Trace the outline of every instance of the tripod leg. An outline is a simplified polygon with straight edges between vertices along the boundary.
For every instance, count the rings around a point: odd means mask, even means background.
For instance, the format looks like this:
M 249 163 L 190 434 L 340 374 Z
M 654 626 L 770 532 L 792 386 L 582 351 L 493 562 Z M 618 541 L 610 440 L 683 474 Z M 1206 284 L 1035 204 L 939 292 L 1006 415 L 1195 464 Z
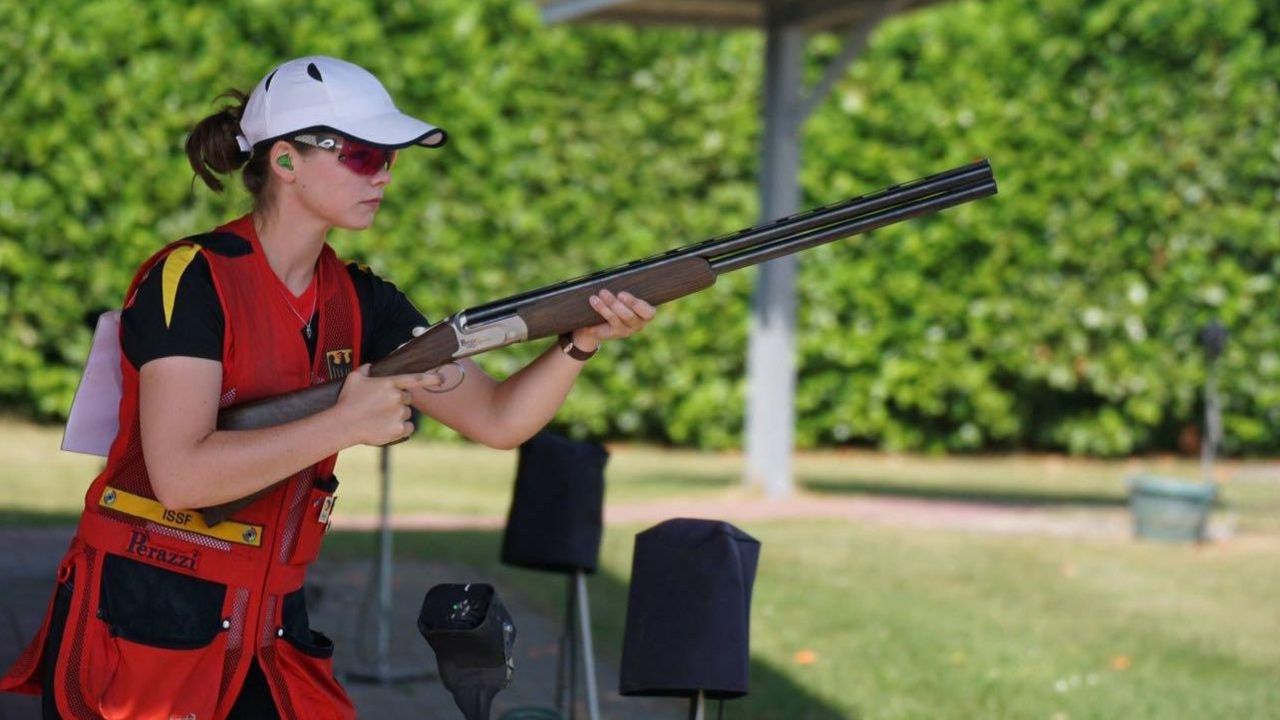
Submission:
M 557 713 L 562 714 L 564 710 L 566 669 L 565 665 L 567 645 L 568 624 L 567 622 L 562 626 L 557 645 L 557 663 L 555 685 L 554 702 Z M 566 599 L 566 619 L 571 612 L 571 607 Z
M 705 697 L 702 691 L 698 691 L 697 695 L 690 698 L 689 720 L 705 720 Z
M 577 633 L 574 622 L 577 604 L 577 598 L 574 589 L 573 576 L 568 576 L 566 585 L 567 607 L 565 619 L 566 652 L 565 657 L 568 678 L 567 689 L 567 708 L 564 716 L 571 720 L 576 720 L 577 671 L 578 655 Z
M 595 673 L 595 664 L 592 643 L 588 600 L 584 573 L 579 570 L 574 572 L 573 578 L 575 585 L 576 602 L 579 616 L 579 627 L 578 638 L 581 643 L 586 689 L 588 720 L 599 720 L 599 707 Z
M 573 604 L 574 600 L 571 587 L 566 587 L 565 606 L 565 611 L 557 648 L 557 665 L 555 687 L 555 708 L 558 714 L 563 716 L 565 712 L 566 697 L 569 690 L 566 683 L 569 670 L 569 647 L 572 641 Z
M 378 548 L 379 555 L 378 574 L 377 657 L 375 673 L 381 677 L 384 684 L 388 684 L 391 678 L 390 661 L 390 650 L 392 599 L 392 549 L 393 537 L 390 525 L 390 447 L 383 446 L 380 453 L 381 487 Z
M 376 644 L 376 654 L 369 669 L 345 672 L 346 679 L 356 682 L 375 683 L 388 686 L 394 683 L 415 682 L 431 677 L 431 673 L 415 669 L 395 669 L 391 664 L 393 585 L 393 535 L 390 516 L 391 470 L 389 447 L 383 446 L 380 452 L 381 491 L 379 505 L 379 527 L 377 539 L 377 561 L 371 571 L 370 586 L 376 588 L 376 603 L 374 637 Z M 359 635 L 364 636 L 366 607 L 362 602 L 357 622 Z M 357 640 L 357 655 L 362 663 L 371 662 L 364 657 L 367 648 L 363 642 Z

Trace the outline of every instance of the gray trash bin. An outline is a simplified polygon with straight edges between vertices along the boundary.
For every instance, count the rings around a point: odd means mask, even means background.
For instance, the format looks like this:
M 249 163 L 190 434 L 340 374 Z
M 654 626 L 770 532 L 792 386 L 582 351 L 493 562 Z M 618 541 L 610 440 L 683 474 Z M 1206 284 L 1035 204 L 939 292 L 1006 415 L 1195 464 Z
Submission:
M 1191 542 L 1204 540 L 1209 511 L 1216 497 L 1217 489 L 1212 483 L 1194 482 L 1152 475 L 1140 475 L 1128 479 L 1130 508 L 1133 516 L 1135 535 L 1140 538 L 1174 542 Z

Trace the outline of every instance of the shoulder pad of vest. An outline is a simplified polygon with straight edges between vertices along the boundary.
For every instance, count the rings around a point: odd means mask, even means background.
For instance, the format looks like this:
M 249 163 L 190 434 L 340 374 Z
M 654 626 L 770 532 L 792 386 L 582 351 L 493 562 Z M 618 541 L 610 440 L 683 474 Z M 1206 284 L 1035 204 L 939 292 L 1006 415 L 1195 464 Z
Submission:
M 362 273 L 366 275 L 372 275 L 373 273 L 371 268 L 366 264 L 351 260 L 345 259 L 341 259 L 341 262 L 347 267 L 349 271 L 353 271 Z
M 249 241 L 235 234 L 226 232 L 211 232 L 184 238 L 182 242 L 195 244 L 208 251 L 226 257 L 237 257 L 251 254 L 253 250 Z

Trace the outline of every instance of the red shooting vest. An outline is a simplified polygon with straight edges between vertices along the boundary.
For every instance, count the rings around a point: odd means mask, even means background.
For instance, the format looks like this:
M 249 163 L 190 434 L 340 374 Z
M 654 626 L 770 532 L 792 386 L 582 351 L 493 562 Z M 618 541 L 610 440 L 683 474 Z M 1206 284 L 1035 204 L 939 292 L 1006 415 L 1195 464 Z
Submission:
M 72 600 L 56 665 L 55 692 L 62 716 L 79 719 L 176 718 L 208 720 L 227 716 L 256 655 L 282 718 L 343 719 L 356 717 L 353 706 L 332 673 L 332 642 L 309 629 L 301 590 L 307 565 L 317 556 L 332 504 L 336 455 L 301 471 L 267 495 L 210 529 L 195 512 L 167 510 L 156 503 L 143 459 L 139 431 L 138 370 L 124 360 L 120 430 L 111 447 L 106 468 L 91 484 L 76 535 L 58 571 L 59 582 L 73 579 Z M 340 378 L 360 362 L 361 319 L 355 290 L 342 263 L 326 245 L 318 261 L 318 337 L 314 363 L 308 355 L 298 324 L 265 257 L 248 215 L 210 233 L 170 244 L 142 265 L 129 290 L 127 305 L 143 278 L 154 269 L 172 276 L 172 288 L 195 252 L 206 257 L 225 320 L 221 408 Z M 0 684 L 0 690 L 40 692 L 39 663 L 50 620 L 48 612 L 42 629 Z

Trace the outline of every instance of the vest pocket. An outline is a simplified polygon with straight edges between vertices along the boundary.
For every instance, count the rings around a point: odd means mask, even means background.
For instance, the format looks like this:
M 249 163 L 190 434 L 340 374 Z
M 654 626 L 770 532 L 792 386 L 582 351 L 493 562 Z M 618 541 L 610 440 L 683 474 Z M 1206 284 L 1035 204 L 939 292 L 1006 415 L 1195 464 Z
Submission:
M 167 649 L 193 649 L 208 645 L 222 630 L 221 614 L 226 594 L 225 585 L 155 567 L 120 556 L 108 554 L 104 557 L 98 615 L 109 627 L 113 636 L 138 644 Z
M 348 720 L 356 718 L 356 713 L 344 689 L 334 676 L 332 659 L 312 656 L 303 651 L 291 641 L 277 643 L 269 661 L 275 665 L 286 680 L 284 690 L 293 708 L 306 708 L 308 720 Z
M 329 522 L 336 498 L 335 494 L 339 482 L 334 475 L 327 479 L 315 481 L 309 493 L 297 533 L 297 538 L 287 563 L 293 565 L 306 565 L 315 560 L 318 555 L 323 538 L 329 526 Z
M 333 643 L 328 637 L 311 629 L 303 589 L 299 589 L 282 597 L 280 620 L 283 641 L 275 643 L 267 661 L 279 669 L 282 677 L 286 678 L 285 690 L 294 708 L 306 707 L 314 720 L 346 719 L 355 718 L 355 711 L 333 671 Z
M 304 590 L 300 588 L 284 596 L 281 611 L 281 623 L 283 630 L 283 638 L 301 652 L 311 657 L 322 659 L 332 658 L 335 644 L 325 635 L 310 628 L 309 617 L 306 606 Z
M 110 654 L 114 672 L 99 701 L 99 710 L 104 718 L 212 718 L 218 702 L 226 639 L 223 635 L 203 648 L 178 650 L 161 648 L 132 642 L 116 636 Z
M 103 559 L 96 623 L 91 618 L 89 631 L 102 636 L 100 642 L 108 681 L 97 699 L 103 718 L 150 717 L 212 717 L 217 705 L 227 638 L 222 629 L 222 611 L 227 589 L 224 585 L 147 565 L 125 557 L 108 554 Z

